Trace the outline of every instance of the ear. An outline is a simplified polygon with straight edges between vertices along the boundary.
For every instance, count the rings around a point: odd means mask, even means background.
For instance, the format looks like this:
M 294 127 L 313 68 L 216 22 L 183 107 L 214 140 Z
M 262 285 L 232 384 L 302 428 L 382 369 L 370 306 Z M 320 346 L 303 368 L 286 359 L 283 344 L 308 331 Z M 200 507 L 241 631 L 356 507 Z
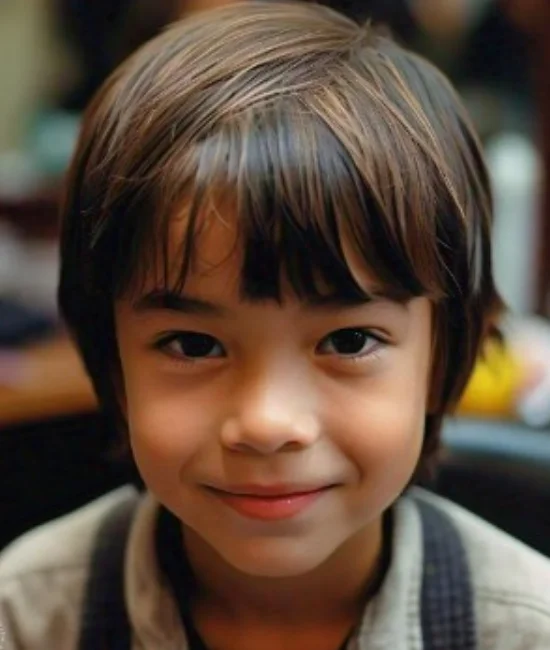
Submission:
M 434 330 L 431 344 L 430 361 L 430 370 L 428 376 L 428 395 L 426 407 L 426 415 L 434 415 L 439 413 L 441 406 L 441 386 L 443 385 L 444 373 L 444 369 L 442 366 L 440 344 L 440 336 L 437 329 L 434 324 L 433 330 Z M 432 320 L 436 323 L 436 318 Z
M 440 399 L 438 393 L 434 388 L 433 383 L 430 387 L 426 408 L 426 415 L 433 416 L 438 412 Z
M 127 420 L 127 401 L 126 394 L 123 371 L 119 360 L 118 359 L 110 365 L 110 375 L 115 397 L 120 413 L 125 420 Z
M 426 406 L 426 414 L 430 416 L 439 414 L 441 409 L 441 389 L 443 377 L 442 378 L 441 368 L 433 364 L 429 377 L 428 396 Z

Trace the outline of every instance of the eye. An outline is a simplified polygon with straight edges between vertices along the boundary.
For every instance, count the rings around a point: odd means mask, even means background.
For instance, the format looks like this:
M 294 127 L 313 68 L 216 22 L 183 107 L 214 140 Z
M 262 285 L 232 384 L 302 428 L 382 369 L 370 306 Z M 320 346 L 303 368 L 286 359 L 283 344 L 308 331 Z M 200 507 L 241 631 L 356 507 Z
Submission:
M 220 342 L 214 337 L 205 333 L 195 332 L 177 332 L 164 337 L 157 342 L 155 347 L 175 357 L 182 358 L 190 361 L 209 358 L 218 358 L 226 356 L 225 350 Z
M 365 356 L 375 351 L 383 342 L 381 338 L 375 335 L 368 330 L 363 328 L 347 328 L 334 331 L 322 340 L 316 349 L 319 353 L 328 355 L 333 354 L 352 358 Z

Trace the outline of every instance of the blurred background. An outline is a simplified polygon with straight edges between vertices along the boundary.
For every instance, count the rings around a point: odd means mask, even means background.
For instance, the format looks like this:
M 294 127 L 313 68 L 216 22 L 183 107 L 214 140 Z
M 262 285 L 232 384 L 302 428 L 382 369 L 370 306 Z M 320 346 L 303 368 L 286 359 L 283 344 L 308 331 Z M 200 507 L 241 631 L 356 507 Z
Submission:
M 223 0 L 1 0 L 0 5 L 0 477 L 0 547 L 29 527 L 65 512 L 134 476 L 132 468 L 115 461 L 109 451 L 115 433 L 97 410 L 91 387 L 58 317 L 55 300 L 57 277 L 57 211 L 63 176 L 73 150 L 82 110 L 110 71 L 133 50 L 180 16 L 231 2 Z M 462 503 L 550 555 L 550 215 L 550 2 L 541 0 L 323 0 L 327 4 L 359 19 L 386 24 L 398 40 L 435 62 L 451 77 L 466 103 L 484 145 L 495 197 L 495 271 L 498 285 L 511 311 L 500 323 L 507 336 L 505 345 L 489 348 L 477 368 L 456 416 L 447 423 L 441 470 L 429 486 Z

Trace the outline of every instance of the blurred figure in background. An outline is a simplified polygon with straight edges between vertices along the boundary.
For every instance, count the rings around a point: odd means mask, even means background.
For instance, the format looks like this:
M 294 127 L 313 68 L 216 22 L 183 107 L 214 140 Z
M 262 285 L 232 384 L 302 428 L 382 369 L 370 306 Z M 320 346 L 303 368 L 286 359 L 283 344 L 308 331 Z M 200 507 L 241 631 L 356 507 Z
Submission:
M 68 90 L 60 103 L 63 108 L 72 111 L 79 111 L 83 109 L 95 91 L 114 67 L 136 47 L 153 36 L 167 23 L 174 19 L 181 3 L 176 0 L 158 0 L 154 2 L 139 0 L 95 0 L 91 2 L 84 0 L 54 0 L 57 19 L 62 36 L 67 40 L 80 68 L 80 77 L 74 87 Z
M 97 0 L 91 2 L 84 0 L 54 0 L 61 34 L 66 37 L 80 65 L 81 77 L 75 86 L 68 90 L 60 103 L 65 109 L 78 111 L 82 110 L 101 83 L 118 64 L 140 45 L 154 36 L 164 27 L 186 12 L 200 9 L 205 10 L 222 4 L 228 0 Z

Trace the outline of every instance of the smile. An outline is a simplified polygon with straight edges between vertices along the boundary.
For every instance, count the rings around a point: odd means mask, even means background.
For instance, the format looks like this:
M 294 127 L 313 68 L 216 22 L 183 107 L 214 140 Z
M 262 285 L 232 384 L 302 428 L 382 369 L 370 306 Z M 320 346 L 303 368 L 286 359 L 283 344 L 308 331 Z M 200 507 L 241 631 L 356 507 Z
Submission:
M 292 518 L 305 511 L 326 494 L 334 485 L 318 488 L 291 492 L 282 488 L 271 488 L 249 487 L 227 491 L 208 487 L 208 491 L 224 504 L 242 516 L 252 519 L 267 521 L 277 521 Z

